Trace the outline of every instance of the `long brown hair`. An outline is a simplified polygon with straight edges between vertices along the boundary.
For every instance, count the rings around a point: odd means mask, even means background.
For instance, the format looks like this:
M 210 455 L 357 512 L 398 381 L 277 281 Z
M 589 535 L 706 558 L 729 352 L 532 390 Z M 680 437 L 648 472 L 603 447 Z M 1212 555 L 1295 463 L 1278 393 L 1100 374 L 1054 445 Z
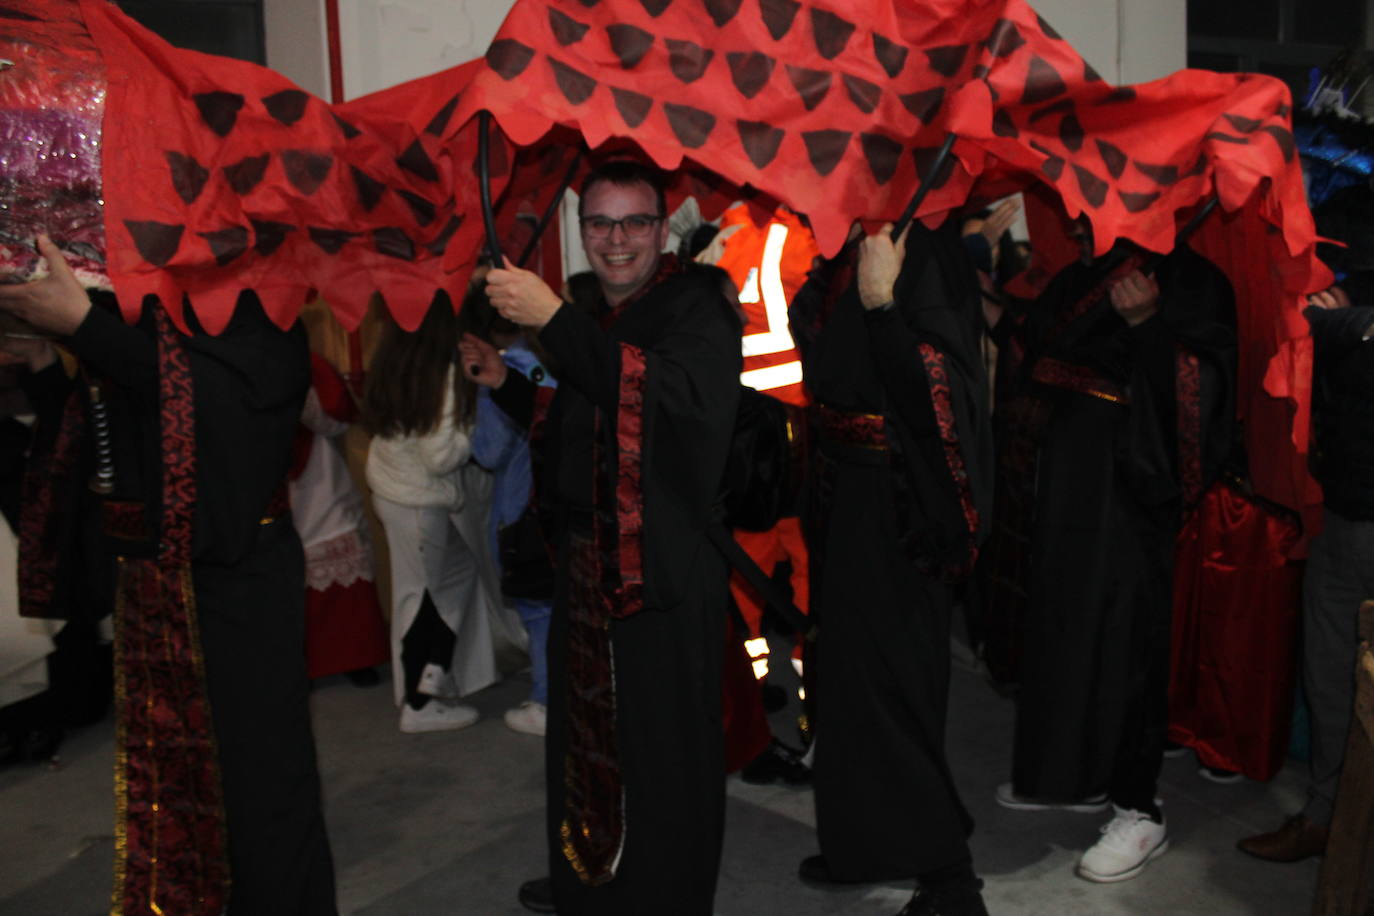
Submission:
M 420 435 L 432 431 L 441 421 L 444 402 L 444 383 L 450 367 L 454 367 L 453 396 L 460 424 L 468 424 L 474 415 L 475 387 L 456 363 L 459 324 L 448 293 L 440 291 L 435 297 L 421 325 L 414 333 L 405 331 L 391 319 L 385 327 L 368 370 L 364 392 L 364 417 L 373 435 L 390 438 L 405 435 Z

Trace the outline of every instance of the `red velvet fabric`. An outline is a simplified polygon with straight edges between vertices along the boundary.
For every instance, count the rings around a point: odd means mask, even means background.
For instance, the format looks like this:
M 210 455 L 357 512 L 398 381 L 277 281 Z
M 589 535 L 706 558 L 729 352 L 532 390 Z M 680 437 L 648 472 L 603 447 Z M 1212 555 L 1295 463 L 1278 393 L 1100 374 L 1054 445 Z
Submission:
M 319 354 L 311 352 L 311 384 L 319 398 L 322 409 L 331 417 L 341 422 L 353 422 L 358 418 L 359 412 L 357 402 L 349 390 L 343 377 L 335 367 Z
M 305 642 L 307 675 L 312 679 L 385 664 L 389 657 L 388 634 L 379 603 L 375 583 L 369 579 L 360 579 L 347 586 L 335 584 L 322 591 L 307 588 L 305 595 Z
M 1268 780 L 1280 769 L 1287 750 L 1297 663 L 1301 565 L 1287 558 L 1299 535 L 1295 521 L 1272 514 L 1228 483 L 1211 486 L 1177 539 L 1170 693 L 1170 739 L 1194 748 L 1203 764 L 1242 772 L 1251 779 Z

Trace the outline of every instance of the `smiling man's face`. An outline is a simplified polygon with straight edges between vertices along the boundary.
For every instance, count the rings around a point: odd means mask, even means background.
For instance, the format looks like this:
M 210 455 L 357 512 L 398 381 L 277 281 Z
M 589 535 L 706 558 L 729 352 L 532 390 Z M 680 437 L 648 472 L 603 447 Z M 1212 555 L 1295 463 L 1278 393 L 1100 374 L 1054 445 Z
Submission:
M 657 195 L 652 187 L 642 182 L 621 185 L 606 181 L 598 181 L 585 191 L 581 205 L 582 241 L 592 269 L 598 279 L 609 304 L 615 306 L 637 291 L 653 276 L 668 235 L 666 216 L 659 212 Z M 595 219 L 621 220 L 634 215 L 658 217 L 643 236 L 635 237 L 622 224 L 614 225 L 604 237 L 594 237 L 587 224 Z

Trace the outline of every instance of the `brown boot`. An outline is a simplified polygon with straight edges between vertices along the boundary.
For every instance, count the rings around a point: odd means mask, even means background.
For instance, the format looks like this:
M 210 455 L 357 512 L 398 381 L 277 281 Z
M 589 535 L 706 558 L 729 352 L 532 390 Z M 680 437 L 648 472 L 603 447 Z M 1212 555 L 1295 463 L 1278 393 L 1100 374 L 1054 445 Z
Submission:
M 1296 862 L 1325 853 L 1329 830 L 1315 823 L 1302 814 L 1296 814 L 1287 819 L 1278 830 L 1242 839 L 1236 844 L 1240 850 L 1261 859 L 1277 862 Z

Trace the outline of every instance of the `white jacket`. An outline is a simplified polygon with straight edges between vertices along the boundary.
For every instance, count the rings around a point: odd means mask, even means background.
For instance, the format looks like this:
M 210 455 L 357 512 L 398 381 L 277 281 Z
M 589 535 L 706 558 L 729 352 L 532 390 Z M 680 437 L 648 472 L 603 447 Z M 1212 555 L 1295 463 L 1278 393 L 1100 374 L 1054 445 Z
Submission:
M 366 479 L 373 493 L 392 502 L 407 506 L 442 506 L 452 511 L 461 507 L 463 498 L 458 468 L 470 458 L 470 427 L 459 426 L 453 392 L 455 367 L 450 365 L 444 384 L 445 395 L 440 422 L 429 433 L 391 438 L 374 437 L 370 445 L 366 465 Z

